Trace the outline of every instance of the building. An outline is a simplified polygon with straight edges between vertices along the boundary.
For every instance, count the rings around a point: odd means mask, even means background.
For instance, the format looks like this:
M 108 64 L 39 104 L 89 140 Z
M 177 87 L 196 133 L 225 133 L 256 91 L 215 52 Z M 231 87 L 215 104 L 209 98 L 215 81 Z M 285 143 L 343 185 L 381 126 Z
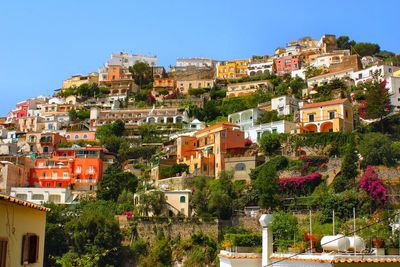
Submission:
M 298 70 L 301 68 L 301 59 L 299 55 L 287 55 L 289 56 L 284 56 L 276 58 L 274 61 L 274 69 L 277 75 L 283 75 L 283 74 Z
M 209 176 L 218 176 L 220 172 L 225 170 L 225 163 L 224 158 L 229 154 L 241 154 L 245 148 L 245 142 L 244 133 L 238 125 L 227 122 L 221 122 L 203 129 L 196 132 L 194 136 L 179 136 L 177 139 L 177 163 L 183 163 L 189 165 L 189 172 L 193 174 L 201 174 Z
M 298 122 L 298 132 L 301 133 L 332 132 L 349 131 L 353 131 L 353 112 L 351 104 L 347 99 L 336 99 L 328 101 L 304 104 L 300 109 L 300 116 Z
M 267 60 L 266 60 L 263 62 L 253 61 L 248 64 L 247 75 L 250 76 L 254 76 L 263 75 L 272 74 L 274 70 L 273 69 L 274 62 L 272 58 Z
M 122 120 L 127 127 L 138 126 L 144 124 L 156 124 L 179 123 L 187 121 L 187 117 L 185 112 L 177 108 L 163 108 L 141 109 L 131 109 L 109 110 L 101 110 L 97 108 L 92 108 L 90 115 L 90 130 L 94 131 L 100 126 L 104 124 L 114 122 L 117 120 Z
M 191 190 L 163 190 L 168 208 L 174 216 L 175 215 L 182 214 L 186 217 L 191 217 L 190 199 L 192 192 Z
M 250 175 L 251 170 L 264 163 L 266 158 L 255 155 L 253 156 L 236 156 L 226 157 L 225 160 L 225 170 L 229 171 L 233 171 L 233 180 L 241 180 L 245 181 L 249 183 L 251 182 Z
M 299 99 L 297 99 L 293 96 L 289 96 L 285 95 L 285 96 L 276 97 L 271 99 L 271 110 L 274 110 L 278 112 L 278 115 L 289 115 L 294 113 L 298 111 L 299 109 Z
M 214 68 L 216 64 L 216 61 L 212 59 L 208 58 L 177 58 L 176 61 L 176 67 L 179 69 L 188 69 L 193 68 L 197 69 L 202 68 Z
M 95 141 L 96 139 L 96 132 L 94 131 L 70 131 L 60 134 L 65 137 L 67 141 Z
M 395 72 L 400 70 L 400 68 L 398 67 L 387 65 L 375 65 L 365 69 L 353 72 L 351 76 L 351 77 L 355 82 L 356 85 L 360 85 L 367 82 L 372 82 L 374 78 L 377 78 L 379 82 L 381 82 L 387 79 L 392 76 L 396 76 Z
M 246 130 L 246 137 L 252 141 L 253 142 L 258 142 L 262 136 L 264 132 L 273 133 L 294 133 L 296 130 L 296 123 L 290 121 L 284 120 L 280 120 L 282 121 L 275 121 L 273 122 L 256 125 Z
M 48 203 L 61 204 L 72 204 L 74 201 L 76 196 L 72 194 L 71 190 L 68 188 L 48 188 L 26 187 L 12 187 L 11 189 L 10 196 L 26 201 L 28 201 L 37 204 L 44 204 Z
M 219 79 L 227 80 L 234 79 L 238 79 L 244 77 L 248 76 L 247 75 L 248 64 L 250 63 L 250 59 L 246 59 L 244 60 L 233 60 L 222 62 L 217 63 L 216 67 L 217 71 L 216 78 Z
M 350 51 L 348 50 L 343 50 L 343 51 L 320 55 L 316 54 L 316 55 L 310 57 L 311 63 L 310 61 L 310 66 L 312 66 L 318 68 L 328 68 L 332 65 L 336 64 L 340 64 L 343 60 L 344 57 L 350 55 Z
M 200 79 L 198 80 L 176 80 L 176 84 L 177 90 L 179 93 L 179 94 L 186 95 L 188 94 L 189 89 L 206 88 L 210 89 L 214 87 L 214 83 L 215 83 L 213 79 Z
M 119 52 L 121 53 L 116 53 L 112 54 L 110 58 L 105 65 L 101 66 L 98 71 L 99 75 L 99 81 L 111 80 L 117 80 L 116 77 L 118 77 L 114 74 L 117 69 L 109 71 L 110 66 L 112 68 L 120 65 L 122 72 L 127 73 L 129 67 L 133 65 L 137 62 L 144 62 L 152 66 L 157 66 L 157 56 L 137 55 L 124 52 Z M 112 75 L 115 75 L 114 79 Z
M 50 157 L 45 157 L 37 158 L 34 165 L 30 171 L 30 185 L 37 187 L 53 187 L 65 188 L 70 187 L 79 190 L 95 190 L 98 182 L 102 177 L 103 173 L 103 154 L 106 150 L 102 147 L 98 146 L 89 146 L 86 147 L 58 148 Z
M 98 84 L 99 78 L 99 76 L 97 72 L 93 72 L 86 75 L 74 75 L 69 78 L 64 80 L 62 86 L 61 90 L 68 88 L 74 87 L 78 87 L 84 84 Z
M 6 195 L 0 194 L 0 218 L 0 266 L 20 266 L 43 267 L 46 217 L 46 212 L 51 211 L 48 208 L 25 201 L 14 198 Z
M 16 164 L 13 163 L 8 161 L 0 161 L 0 193 L 9 195 L 11 191 L 11 187 L 19 187 L 28 186 L 29 182 L 28 178 L 29 170 L 24 165 Z
M 353 77 L 353 73 L 354 73 L 353 69 L 344 69 L 342 70 L 326 73 L 309 78 L 308 77 L 307 84 L 309 88 L 312 88 L 322 85 L 327 84 L 331 81 L 335 79 L 350 79 Z
M 241 130 L 245 131 L 254 126 L 257 122 L 258 118 L 262 112 L 261 110 L 257 108 L 252 108 L 254 109 L 249 109 L 234 113 L 228 115 L 228 121 L 235 124 L 239 125 Z
M 269 90 L 269 89 L 273 87 L 273 86 L 270 80 L 261 80 L 259 81 L 253 81 L 237 83 L 231 83 L 227 85 L 227 96 L 230 97 L 236 97 L 241 96 L 250 95 L 257 91 L 259 89 Z

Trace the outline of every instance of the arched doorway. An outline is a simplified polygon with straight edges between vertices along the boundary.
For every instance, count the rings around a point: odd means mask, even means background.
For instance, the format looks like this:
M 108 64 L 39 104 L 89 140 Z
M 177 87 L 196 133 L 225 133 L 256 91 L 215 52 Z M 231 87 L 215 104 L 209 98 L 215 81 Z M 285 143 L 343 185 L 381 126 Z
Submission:
M 313 124 L 309 124 L 304 127 L 304 131 L 307 133 L 314 133 L 318 132 L 318 128 L 317 125 Z
M 324 122 L 320 127 L 320 132 L 333 132 L 333 123 L 331 122 Z

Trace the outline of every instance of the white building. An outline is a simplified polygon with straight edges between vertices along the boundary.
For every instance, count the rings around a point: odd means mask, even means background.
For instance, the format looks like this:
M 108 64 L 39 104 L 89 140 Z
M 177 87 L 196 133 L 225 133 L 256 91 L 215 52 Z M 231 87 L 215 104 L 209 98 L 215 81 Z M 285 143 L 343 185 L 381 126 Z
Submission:
M 258 142 L 263 134 L 263 133 L 267 132 L 272 133 L 290 133 L 295 132 L 296 128 L 296 123 L 284 120 L 280 120 L 282 121 L 277 121 L 258 125 L 254 125 L 256 126 L 250 128 L 245 131 L 245 136 L 251 140 L 253 142 Z
M 261 110 L 257 108 L 252 108 L 254 109 L 249 109 L 234 113 L 228 115 L 228 121 L 235 124 L 239 125 L 241 130 L 245 131 L 254 126 L 257 122 L 258 118 L 262 112 Z
M 215 67 L 216 63 L 217 62 L 212 59 L 208 58 L 177 58 L 176 61 L 176 67 L 181 68 L 186 68 L 190 67 L 195 68 L 211 68 Z
M 354 71 L 351 67 L 350 69 L 346 69 L 327 73 L 315 76 L 316 77 L 308 78 L 307 80 L 307 84 L 309 88 L 311 88 L 325 84 L 327 84 L 331 81 L 335 79 L 344 79 L 349 78 L 351 79 L 354 75 Z
M 294 70 L 291 72 L 290 73 L 292 78 L 294 78 L 298 77 L 304 80 L 306 79 L 305 74 L 305 70 L 304 68 L 300 68 L 302 69 Z
M 292 96 L 283 96 L 279 97 L 273 98 L 271 100 L 271 108 L 272 110 L 276 110 L 278 113 L 278 115 L 289 115 L 299 110 L 299 100 Z
M 10 196 L 37 204 L 53 203 L 58 204 L 72 204 L 74 201 L 76 196 L 73 195 L 70 189 L 64 188 L 47 188 L 25 187 L 13 187 L 12 186 Z
M 247 75 L 250 76 L 260 75 L 265 74 L 272 74 L 273 72 L 273 60 L 271 59 L 270 61 L 262 62 L 255 62 L 249 63 L 247 71 Z

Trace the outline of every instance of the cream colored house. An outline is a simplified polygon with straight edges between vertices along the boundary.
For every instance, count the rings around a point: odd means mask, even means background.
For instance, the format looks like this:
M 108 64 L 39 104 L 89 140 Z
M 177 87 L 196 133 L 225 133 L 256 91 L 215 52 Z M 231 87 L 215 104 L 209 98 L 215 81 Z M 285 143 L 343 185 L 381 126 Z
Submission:
M 11 197 L 6 195 L 0 194 L 0 266 L 15 267 L 23 266 L 36 267 L 43 267 L 44 247 L 45 235 L 46 213 L 49 209 L 45 207 Z

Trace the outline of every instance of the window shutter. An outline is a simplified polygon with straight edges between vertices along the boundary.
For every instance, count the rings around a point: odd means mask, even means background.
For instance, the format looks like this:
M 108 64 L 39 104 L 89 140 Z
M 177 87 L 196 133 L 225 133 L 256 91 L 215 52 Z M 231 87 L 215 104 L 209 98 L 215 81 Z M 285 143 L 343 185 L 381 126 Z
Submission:
M 6 267 L 7 251 L 7 239 L 0 239 L 0 267 Z
M 22 248 L 21 265 L 27 264 L 29 261 L 29 235 L 24 235 L 23 237 Z

